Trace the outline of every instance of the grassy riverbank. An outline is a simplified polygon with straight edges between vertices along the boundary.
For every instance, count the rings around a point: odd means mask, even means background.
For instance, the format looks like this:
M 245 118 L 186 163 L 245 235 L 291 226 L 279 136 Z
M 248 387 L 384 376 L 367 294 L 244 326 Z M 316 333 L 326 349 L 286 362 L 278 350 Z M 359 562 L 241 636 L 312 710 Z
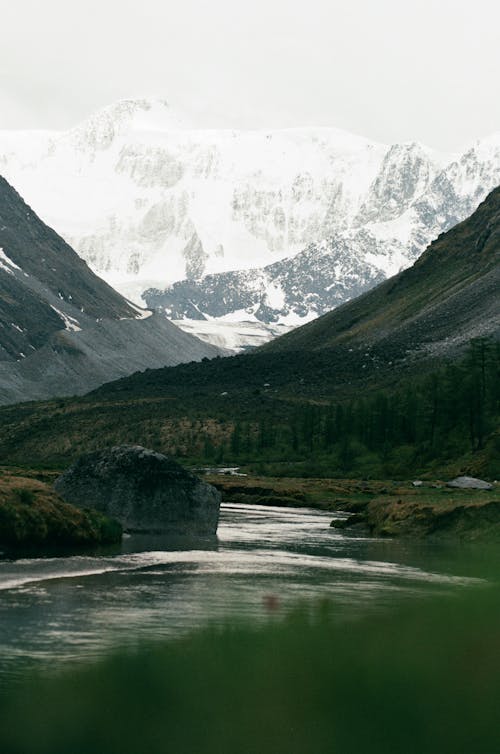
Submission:
M 339 529 L 356 531 L 378 537 L 407 537 L 417 539 L 428 537 L 453 537 L 457 539 L 496 541 L 500 539 L 500 485 L 495 485 L 492 491 L 449 489 L 443 481 L 426 481 L 416 488 L 411 481 L 273 477 L 248 475 L 240 476 L 209 474 L 202 477 L 221 491 L 223 502 L 243 504 L 301 508 L 305 507 L 334 512 L 339 510 L 353 515 L 335 524 Z M 70 546 L 101 544 L 117 540 L 119 533 L 105 517 L 95 512 L 83 512 L 65 504 L 51 488 L 60 471 L 4 468 L 0 472 L 0 544 L 23 547 L 66 543 Z
M 83 511 L 65 503 L 54 491 L 51 485 L 57 474 L 48 472 L 42 473 L 25 470 L 2 468 L 0 472 L 0 550 L 8 554 L 14 554 L 28 552 L 45 552 L 53 548 L 75 550 L 120 541 L 122 533 L 121 526 L 97 511 L 89 510 Z
M 250 474 L 245 476 L 236 476 L 215 474 L 207 475 L 206 479 L 221 491 L 223 501 L 247 504 L 316 508 L 322 510 L 341 510 L 343 504 L 354 507 L 372 499 L 397 497 L 408 495 L 415 499 L 426 499 L 429 493 L 427 488 L 414 488 L 411 482 L 406 482 L 387 480 L 372 480 L 368 481 L 353 479 L 254 476 Z M 431 494 L 437 494 L 434 489 Z
M 308 507 L 326 510 L 347 512 L 352 516 L 332 523 L 339 529 L 383 537 L 407 537 L 417 539 L 429 537 L 452 537 L 456 539 L 494 541 L 500 540 L 500 486 L 496 484 L 492 490 L 465 490 L 448 488 L 443 481 L 427 482 L 416 488 L 411 482 L 386 480 L 370 481 L 331 479 L 301 479 L 258 477 L 231 477 L 211 476 L 208 480 L 222 491 L 223 501 L 253 505 L 268 505 L 292 507 Z

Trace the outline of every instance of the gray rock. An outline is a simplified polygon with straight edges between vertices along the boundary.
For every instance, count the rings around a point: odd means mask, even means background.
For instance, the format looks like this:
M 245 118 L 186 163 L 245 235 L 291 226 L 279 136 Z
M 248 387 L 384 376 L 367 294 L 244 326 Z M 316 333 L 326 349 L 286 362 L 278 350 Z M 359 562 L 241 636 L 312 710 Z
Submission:
M 83 455 L 55 481 L 55 489 L 66 501 L 80 508 L 94 508 L 120 521 L 125 531 L 202 536 L 215 534 L 217 529 L 221 496 L 217 490 L 186 470 L 173 459 L 140 446 L 119 446 Z
M 492 484 L 482 480 L 466 476 L 458 477 L 447 483 L 447 487 L 463 489 L 469 489 L 490 490 L 494 488 Z

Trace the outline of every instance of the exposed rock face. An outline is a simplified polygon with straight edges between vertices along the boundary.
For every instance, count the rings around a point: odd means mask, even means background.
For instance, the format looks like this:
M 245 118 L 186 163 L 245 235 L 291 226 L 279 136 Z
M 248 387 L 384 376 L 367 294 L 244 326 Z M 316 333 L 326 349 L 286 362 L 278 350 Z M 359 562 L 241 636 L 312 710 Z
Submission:
M 125 531 L 203 536 L 216 534 L 221 496 L 215 488 L 201 481 L 171 458 L 139 446 L 118 446 L 82 456 L 60 477 L 56 480 L 55 489 L 67 501 L 80 508 L 93 508 L 103 512 L 120 521 Z
M 291 259 L 281 260 L 260 269 L 234 271 L 201 277 L 194 275 L 163 290 L 149 289 L 144 292 L 143 299 L 149 307 L 162 310 L 173 320 L 215 318 L 240 312 L 241 318 L 264 323 L 286 323 L 296 325 L 303 324 L 309 319 L 330 310 L 363 293 L 384 280 L 387 276 L 364 258 L 369 245 L 365 238 L 361 244 L 357 238 L 337 235 L 329 238 L 318 244 L 312 244 Z
M 492 490 L 493 486 L 492 484 L 482 480 L 476 478 L 465 476 L 461 476 L 447 483 L 447 486 L 452 488 L 467 489 L 471 489 Z

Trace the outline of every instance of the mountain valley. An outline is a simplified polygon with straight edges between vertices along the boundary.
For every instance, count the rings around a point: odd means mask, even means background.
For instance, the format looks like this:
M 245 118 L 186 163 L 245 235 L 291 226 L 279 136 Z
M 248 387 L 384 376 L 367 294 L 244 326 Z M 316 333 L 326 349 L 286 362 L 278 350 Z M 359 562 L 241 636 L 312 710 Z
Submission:
M 109 383 L 79 399 L 1 409 L 0 452 L 12 462 L 65 463 L 79 453 L 119 442 L 137 444 L 176 454 L 193 462 L 282 461 L 293 476 L 308 462 L 317 469 L 342 469 L 343 473 L 398 474 L 400 468 L 420 470 L 434 458 L 467 458 L 473 469 L 483 462 L 489 470 L 497 469 L 498 381 L 500 314 L 498 305 L 500 236 L 500 188 L 493 191 L 470 218 L 437 239 L 412 266 L 353 301 L 249 353 L 142 372 Z M 354 447 L 365 465 L 356 466 L 351 451 Z M 400 452 L 405 463 L 398 467 Z M 438 430 L 442 437 L 436 447 Z

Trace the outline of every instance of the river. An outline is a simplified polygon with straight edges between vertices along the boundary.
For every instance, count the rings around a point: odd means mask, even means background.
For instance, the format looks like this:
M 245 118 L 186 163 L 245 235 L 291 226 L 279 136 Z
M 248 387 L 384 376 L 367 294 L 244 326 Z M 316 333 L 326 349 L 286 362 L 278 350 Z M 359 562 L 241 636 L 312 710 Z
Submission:
M 433 594 L 463 588 L 466 584 L 458 548 L 427 544 L 411 544 L 346 536 L 329 526 L 333 514 L 307 509 L 295 509 L 223 504 L 217 539 L 205 542 L 174 541 L 159 537 L 126 536 L 120 550 L 91 556 L 0 560 L 0 679 L 20 677 L 35 668 L 47 673 L 66 664 L 90 661 L 119 646 L 133 646 L 142 640 L 176 637 L 208 623 L 218 624 L 233 620 L 266 621 L 285 614 L 303 602 L 323 598 L 331 600 L 339 620 L 351 620 L 368 611 L 387 609 L 405 599 L 428 593 Z

